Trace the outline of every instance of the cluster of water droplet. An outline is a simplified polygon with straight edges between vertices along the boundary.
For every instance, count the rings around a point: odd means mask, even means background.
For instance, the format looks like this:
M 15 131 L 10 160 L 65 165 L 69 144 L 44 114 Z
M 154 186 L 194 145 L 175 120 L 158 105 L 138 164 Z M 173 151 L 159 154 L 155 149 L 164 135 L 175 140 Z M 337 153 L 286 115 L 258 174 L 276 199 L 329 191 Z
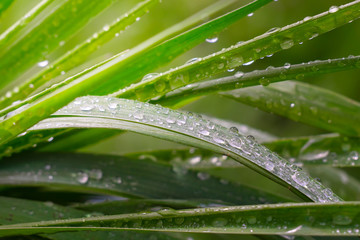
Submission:
M 172 110 L 156 105 L 152 105 L 131 100 L 105 97 L 83 97 L 77 99 L 59 111 L 54 115 L 76 115 L 96 117 L 97 116 L 111 118 L 140 123 L 170 130 L 201 139 L 211 144 L 217 148 L 220 153 L 224 149 L 231 152 L 231 157 L 242 162 L 244 158 L 261 167 L 293 186 L 313 200 L 323 202 L 340 200 L 330 189 L 326 189 L 319 183 L 308 177 L 308 175 L 297 167 L 257 143 L 252 136 L 243 136 L 235 132 L 210 122 L 191 113 L 187 114 Z

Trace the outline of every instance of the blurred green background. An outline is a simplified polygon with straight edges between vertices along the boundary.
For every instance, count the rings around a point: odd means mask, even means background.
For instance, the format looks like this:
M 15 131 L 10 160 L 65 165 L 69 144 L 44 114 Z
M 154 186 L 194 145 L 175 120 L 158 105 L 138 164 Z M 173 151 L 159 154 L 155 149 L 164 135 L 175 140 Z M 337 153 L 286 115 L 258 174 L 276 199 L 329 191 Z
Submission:
M 169 68 L 183 64 L 189 59 L 196 57 L 202 57 L 241 41 L 245 41 L 263 33 L 274 27 L 282 27 L 302 19 L 307 16 L 311 16 L 327 10 L 333 5 L 337 6 L 351 2 L 343 0 L 279 0 L 273 2 L 256 12 L 251 16 L 241 20 L 219 35 L 216 43 L 205 42 L 161 68 L 157 72 L 163 71 Z M 117 53 L 133 47 L 150 37 L 215 2 L 214 0 L 162 0 L 162 2 L 129 28 L 111 41 L 97 50 L 80 69 L 93 64 Z M 256 69 L 264 69 L 269 66 L 281 66 L 285 63 L 293 64 L 320 59 L 337 58 L 345 57 L 349 55 L 358 55 L 360 51 L 360 21 L 356 21 L 338 29 L 297 46 L 256 62 L 249 66 L 243 66 L 234 70 L 246 72 Z M 235 121 L 260 129 L 281 137 L 310 135 L 324 133 L 324 131 L 255 109 L 214 95 L 206 97 L 184 108 L 186 110 Z M 107 140 L 82 150 L 89 152 L 99 152 L 117 154 L 139 150 L 143 151 L 155 148 L 164 148 L 181 147 L 180 145 L 136 134 L 126 133 Z M 113 21 L 135 5 L 140 0 L 118 0 L 110 7 L 91 21 L 85 28 L 81 30 L 70 40 L 46 57 L 51 62 L 62 54 L 90 36 L 105 25 Z M 330 89 L 356 100 L 360 100 L 358 75 L 360 75 L 360 69 L 325 75 L 314 78 L 306 79 L 307 82 Z M 17 0 L 0 20 L 0 31 L 4 30 L 40 0 Z M 243 5 L 251 1 L 240 0 L 228 10 L 230 10 Z M 20 79 L 39 70 L 35 65 L 32 70 L 24 75 Z M 57 0 L 49 8 L 53 7 L 62 0 Z M 40 16 L 34 22 L 33 27 L 39 19 L 45 16 Z M 64 77 L 72 74 L 77 69 L 72 72 L 68 72 Z

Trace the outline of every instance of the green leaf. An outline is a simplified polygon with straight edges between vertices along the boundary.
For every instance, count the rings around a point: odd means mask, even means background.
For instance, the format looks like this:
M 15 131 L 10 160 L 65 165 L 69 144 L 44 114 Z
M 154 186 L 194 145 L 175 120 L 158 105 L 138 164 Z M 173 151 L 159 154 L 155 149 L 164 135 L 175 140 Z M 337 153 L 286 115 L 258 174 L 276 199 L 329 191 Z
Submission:
M 344 202 L 340 203 L 308 203 L 286 204 L 222 207 L 182 210 L 162 210 L 153 213 L 114 215 L 85 218 L 51 221 L 9 225 L 0 227 L 0 236 L 7 236 L 21 233 L 20 234 L 52 233 L 57 232 L 93 230 L 98 231 L 116 230 L 123 231 L 133 230 L 171 232 L 196 232 L 246 234 L 302 235 L 305 236 L 311 235 L 324 236 L 359 236 L 359 227 L 358 225 L 360 213 L 359 202 Z
M 149 9 L 159 2 L 159 0 L 147 0 L 138 4 L 132 9 L 117 19 L 111 24 L 106 26 L 100 31 L 98 33 L 94 34 L 88 39 L 71 50 L 41 71 L 34 77 L 30 78 L 19 86 L 16 86 L 15 90 L 11 91 L 10 97 L 5 97 L 1 103 L 0 101 L 0 108 L 3 108 L 18 100 L 23 99 L 53 78 L 61 74 L 61 72 L 66 72 L 77 66 L 87 60 L 90 54 L 97 50 L 102 45 L 112 39 L 121 31 L 126 29 L 130 25 L 135 22 L 138 17 L 140 17 L 149 11 Z M 2 43 L 0 35 L 0 47 Z M 43 9 L 39 9 L 39 11 Z
M 170 91 L 184 86 L 192 82 L 198 82 L 214 75 L 258 59 L 277 52 L 291 48 L 295 45 L 314 38 L 321 34 L 325 33 L 343 25 L 359 17 L 359 1 L 354 1 L 338 8 L 338 11 L 332 12 L 328 11 L 282 28 L 275 28 L 271 29 L 266 33 L 245 42 L 239 43 L 203 58 L 186 64 L 131 86 L 126 89 L 121 89 L 111 95 L 116 97 L 137 99 L 143 101 L 162 95 Z
M 286 199 L 265 193 L 261 193 L 257 190 L 237 184 L 226 183 L 205 173 L 188 170 L 180 166 L 174 166 L 161 162 L 155 162 L 147 159 L 139 160 L 116 156 L 65 153 L 49 154 L 31 154 L 14 156 L 8 161 L 4 161 L 0 170 L 0 186 L 52 186 L 67 190 L 114 195 L 137 198 L 180 199 L 207 199 L 210 203 L 213 199 L 216 204 L 220 202 L 236 204 L 243 204 L 286 201 Z M 226 194 L 217 190 L 222 189 Z
M 258 86 L 244 89 L 240 89 L 220 94 L 248 105 L 286 117 L 290 119 L 318 127 L 326 130 L 338 132 L 350 136 L 360 136 L 360 126 L 357 124 L 360 120 L 360 103 L 328 90 L 304 83 L 289 81 L 285 82 L 272 84 L 266 87 Z
M 51 14 L 43 21 L 33 29 L 29 33 L 14 44 L 3 47 L 0 51 L 1 60 L 0 63 L 0 73 L 2 76 L 2 80 L 0 83 L 0 87 L 3 87 L 28 68 L 38 62 L 43 63 L 40 65 L 47 65 L 46 55 L 59 46 L 59 43 L 66 40 L 88 22 L 92 17 L 100 12 L 112 3 L 112 0 L 105 0 L 103 1 L 93 1 L 89 2 L 85 1 L 74 1 L 64 2 Z M 67 20 L 71 17 L 71 21 Z
M 306 78 L 329 73 L 354 69 L 360 67 L 360 56 L 350 56 L 346 58 L 322 60 L 313 61 L 305 63 L 297 64 L 292 65 L 288 63 L 281 67 L 274 67 L 270 66 L 264 70 L 256 70 L 252 72 L 244 73 L 240 71 L 236 72 L 234 75 L 187 85 L 187 86 L 168 93 L 161 98 L 152 102 L 160 104 L 164 106 L 174 106 L 178 108 L 195 100 L 202 96 L 211 94 L 212 93 L 220 92 L 260 85 L 266 86 L 271 83 L 295 79 L 298 80 L 302 80 Z
M 35 126 L 32 130 L 39 130 L 59 128 L 114 128 L 132 131 L 201 148 L 204 148 L 219 153 L 227 155 L 267 177 L 280 184 L 287 187 L 301 196 L 316 201 L 336 201 L 340 200 L 332 193 L 330 189 L 324 190 L 323 186 L 309 177 L 302 171 L 256 142 L 252 137 L 246 137 L 241 135 L 237 132 L 229 130 L 210 121 L 188 114 L 144 103 L 128 100 L 104 97 L 84 97 L 77 99 L 72 103 L 60 110 L 50 118 L 43 121 Z

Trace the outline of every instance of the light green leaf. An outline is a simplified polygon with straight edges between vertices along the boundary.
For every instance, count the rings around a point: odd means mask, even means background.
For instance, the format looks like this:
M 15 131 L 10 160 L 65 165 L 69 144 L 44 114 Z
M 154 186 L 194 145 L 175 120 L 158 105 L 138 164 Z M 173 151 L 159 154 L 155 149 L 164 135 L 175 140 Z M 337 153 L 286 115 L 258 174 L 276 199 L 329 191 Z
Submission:
M 15 0 L 2 0 L 1 4 L 0 5 L 0 18 L 1 16 L 11 5 L 14 1 Z
M 190 84 L 184 87 L 168 93 L 161 98 L 152 102 L 160 104 L 164 106 L 174 106 L 178 108 L 195 100 L 202 96 L 218 92 L 223 92 L 240 88 L 244 88 L 259 85 L 267 86 L 271 83 L 289 80 L 302 80 L 306 78 L 333 72 L 349 70 L 360 67 L 360 56 L 350 56 L 346 58 L 322 60 L 313 61 L 305 63 L 297 64 L 292 65 L 288 63 L 281 67 L 274 67 L 270 66 L 264 70 L 257 70 L 246 73 L 239 71 L 233 75 L 212 80 L 202 81 L 204 82 Z
M 50 118 L 42 121 L 31 129 L 38 130 L 61 128 L 114 128 L 132 131 L 177 142 L 193 146 L 207 149 L 215 152 L 225 154 L 278 183 L 282 184 L 301 196 L 316 201 L 336 201 L 340 200 L 337 196 L 332 193 L 330 189 L 325 190 L 321 184 L 315 181 L 302 171 L 285 160 L 254 141 L 253 137 L 246 137 L 241 135 L 237 132 L 229 130 L 204 119 L 191 115 L 149 104 L 128 100 L 104 97 L 85 97 L 77 99 L 72 103 L 59 111 Z

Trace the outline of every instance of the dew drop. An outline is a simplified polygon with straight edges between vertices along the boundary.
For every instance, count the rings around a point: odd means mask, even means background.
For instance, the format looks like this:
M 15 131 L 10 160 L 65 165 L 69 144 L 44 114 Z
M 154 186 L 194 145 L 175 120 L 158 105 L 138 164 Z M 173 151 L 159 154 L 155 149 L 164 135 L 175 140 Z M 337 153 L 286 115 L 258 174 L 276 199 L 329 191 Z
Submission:
M 292 47 L 293 45 L 294 47 L 294 43 L 293 40 L 289 39 L 284 41 L 280 44 L 280 46 L 281 48 L 285 50 L 286 49 L 288 49 Z
M 198 172 L 197 175 L 198 178 L 203 181 L 209 179 L 210 177 L 211 176 L 207 173 L 202 172 Z
M 329 9 L 329 13 L 334 13 L 338 11 L 340 9 L 336 6 L 331 6 Z
M 284 66 L 285 69 L 290 69 L 291 65 L 290 63 L 285 63 Z
M 351 151 L 349 154 L 349 158 L 352 160 L 358 160 L 359 158 L 358 152 L 356 151 Z
M 201 58 L 194 58 L 190 59 L 188 61 L 187 60 L 185 64 L 191 64 L 201 60 Z
M 99 180 L 102 178 L 103 174 L 101 169 L 92 169 L 88 174 L 90 178 L 94 179 Z
M 49 61 L 48 60 L 44 60 L 44 61 L 39 62 L 36 64 L 40 67 L 46 67 L 49 63 Z
M 201 135 L 208 136 L 210 135 L 210 132 L 207 130 L 205 129 L 201 129 L 198 131 Z
M 103 28 L 104 31 L 108 31 L 110 28 L 110 26 L 109 25 L 105 25 Z
M 251 61 L 250 61 L 246 63 L 242 64 L 245 66 L 252 65 L 250 64 L 254 63 L 254 60 L 253 60 Z
M 192 166 L 193 165 L 200 163 L 201 159 L 201 157 L 199 156 L 195 156 L 197 157 L 194 157 L 190 159 L 189 158 L 189 162 Z
M 254 15 L 254 13 L 250 13 L 246 16 L 250 17 Z
M 309 182 L 310 180 L 308 176 L 303 172 L 298 172 L 294 174 L 291 177 L 296 183 L 302 186 L 306 186 Z
M 213 37 L 215 38 L 210 38 L 206 39 L 206 42 L 211 43 L 216 43 L 218 41 L 218 37 Z
M 239 132 L 238 128 L 237 128 L 233 126 L 232 127 L 231 126 L 229 130 L 234 133 L 238 134 Z
M 261 78 L 259 81 L 259 83 L 263 86 L 268 86 L 270 84 L 270 80 L 267 78 Z
M 342 215 L 335 215 L 333 218 L 333 223 L 337 225 L 348 225 L 352 222 L 352 218 L 348 216 Z
M 138 17 L 137 16 L 136 21 L 140 21 L 140 19 L 142 18 Z
M 77 175 L 76 180 L 77 178 L 77 181 L 81 184 L 86 184 L 88 181 L 89 177 L 87 173 L 82 172 L 78 172 Z
M 236 72 L 234 75 L 234 77 L 239 78 L 240 78 L 244 76 L 244 73 L 240 71 Z
M 228 222 L 226 218 L 217 218 L 213 220 L 212 225 L 214 227 L 224 227 Z
M 146 74 L 142 79 L 142 81 L 145 81 L 155 77 L 159 75 L 159 73 L 148 73 L 150 74 Z

